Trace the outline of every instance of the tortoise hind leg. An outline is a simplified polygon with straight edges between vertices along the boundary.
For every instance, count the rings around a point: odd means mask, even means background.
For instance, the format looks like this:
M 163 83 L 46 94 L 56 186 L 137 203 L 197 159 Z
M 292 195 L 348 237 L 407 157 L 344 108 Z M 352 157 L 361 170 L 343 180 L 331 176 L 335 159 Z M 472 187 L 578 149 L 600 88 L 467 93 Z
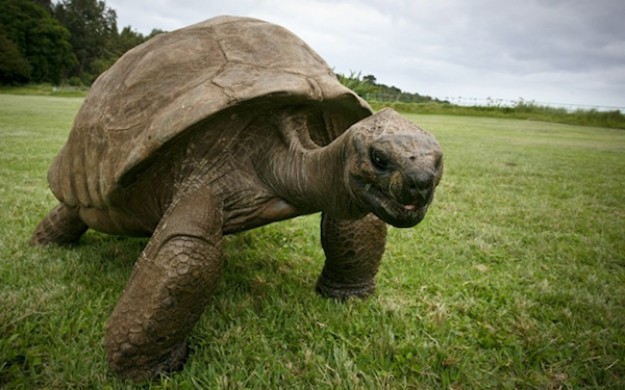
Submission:
M 75 242 L 84 234 L 88 227 L 79 217 L 78 208 L 71 208 L 61 203 L 51 210 L 47 216 L 41 221 L 34 231 L 30 241 L 31 245 L 68 244 Z

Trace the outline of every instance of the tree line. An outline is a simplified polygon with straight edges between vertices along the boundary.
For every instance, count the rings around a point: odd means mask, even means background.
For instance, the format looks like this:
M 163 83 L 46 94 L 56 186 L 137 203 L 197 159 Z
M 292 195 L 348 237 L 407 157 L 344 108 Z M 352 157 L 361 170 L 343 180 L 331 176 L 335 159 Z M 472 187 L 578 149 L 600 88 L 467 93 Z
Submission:
M 32 83 L 51 83 L 57 85 L 64 83 L 72 85 L 89 85 L 105 70 L 125 52 L 162 31 L 154 30 L 146 37 L 128 26 L 118 31 L 116 12 L 110 8 L 101 0 L 62 0 L 54 4 L 49 0 L 0 0 L 0 83 L 6 85 Z
M 405 92 L 394 86 L 390 86 L 377 82 L 375 75 L 369 75 L 361 76 L 361 73 L 350 72 L 352 73 L 348 76 L 341 74 L 336 74 L 340 82 L 355 92 L 361 97 L 367 101 L 372 102 L 391 102 L 414 103 L 427 103 L 431 102 L 448 103 L 428 96 L 415 93 L 411 93 Z

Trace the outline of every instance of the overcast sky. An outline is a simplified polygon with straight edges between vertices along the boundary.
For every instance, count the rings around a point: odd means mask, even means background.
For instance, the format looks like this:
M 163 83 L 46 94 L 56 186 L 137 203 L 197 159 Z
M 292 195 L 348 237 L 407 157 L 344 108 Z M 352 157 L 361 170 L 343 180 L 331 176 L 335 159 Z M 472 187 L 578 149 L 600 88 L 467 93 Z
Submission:
M 282 25 L 299 36 L 321 55 L 336 72 L 348 74 L 352 71 L 373 74 L 379 82 L 438 98 L 519 99 L 538 102 L 625 108 L 625 0 L 366 0 L 235 0 L 221 1 L 199 0 L 106 0 L 107 5 L 117 12 L 119 29 L 129 25 L 138 32 L 147 34 L 154 28 L 170 31 L 219 15 L 251 16 Z

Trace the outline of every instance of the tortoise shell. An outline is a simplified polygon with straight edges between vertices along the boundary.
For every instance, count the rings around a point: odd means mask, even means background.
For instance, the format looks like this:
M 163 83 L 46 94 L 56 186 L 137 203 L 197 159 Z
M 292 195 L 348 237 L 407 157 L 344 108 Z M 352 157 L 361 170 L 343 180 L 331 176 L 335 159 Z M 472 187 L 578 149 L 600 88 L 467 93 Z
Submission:
M 53 162 L 48 175 L 49 184 L 56 197 L 67 206 L 106 208 L 117 189 L 133 180 L 133 171 L 180 135 L 190 131 L 215 131 L 198 125 L 226 109 L 243 110 L 248 102 L 264 105 L 268 109 L 292 105 L 313 104 L 318 107 L 325 125 L 311 128 L 310 139 L 320 144 L 329 143 L 354 123 L 372 114 L 368 104 L 341 84 L 324 60 L 305 43 L 291 32 L 279 26 L 255 19 L 225 16 L 212 19 L 169 33 L 161 34 L 129 51 L 95 81 L 75 119 L 68 141 Z M 268 132 L 267 136 L 277 136 Z

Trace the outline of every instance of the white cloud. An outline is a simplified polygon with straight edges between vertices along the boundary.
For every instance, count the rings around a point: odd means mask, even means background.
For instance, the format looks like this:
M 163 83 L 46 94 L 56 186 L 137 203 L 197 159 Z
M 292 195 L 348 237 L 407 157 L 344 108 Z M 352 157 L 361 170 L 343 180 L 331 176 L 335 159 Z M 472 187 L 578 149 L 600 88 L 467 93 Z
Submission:
M 347 73 L 351 70 L 375 75 L 379 81 L 410 91 L 443 98 L 449 96 L 499 97 L 509 99 L 522 98 L 547 102 L 595 104 L 625 107 L 625 28 L 622 19 L 625 14 L 625 3 L 621 0 L 526 0 L 522 2 L 504 2 L 497 0 L 447 0 L 441 1 L 409 0 L 292 0 L 287 2 L 275 0 L 232 0 L 228 2 L 207 2 L 203 0 L 138 0 L 125 2 L 108 0 L 107 4 L 117 11 L 119 27 L 129 25 L 146 35 L 154 28 L 171 30 L 222 14 L 251 16 L 281 24 L 297 34 L 317 51 L 339 72 Z

